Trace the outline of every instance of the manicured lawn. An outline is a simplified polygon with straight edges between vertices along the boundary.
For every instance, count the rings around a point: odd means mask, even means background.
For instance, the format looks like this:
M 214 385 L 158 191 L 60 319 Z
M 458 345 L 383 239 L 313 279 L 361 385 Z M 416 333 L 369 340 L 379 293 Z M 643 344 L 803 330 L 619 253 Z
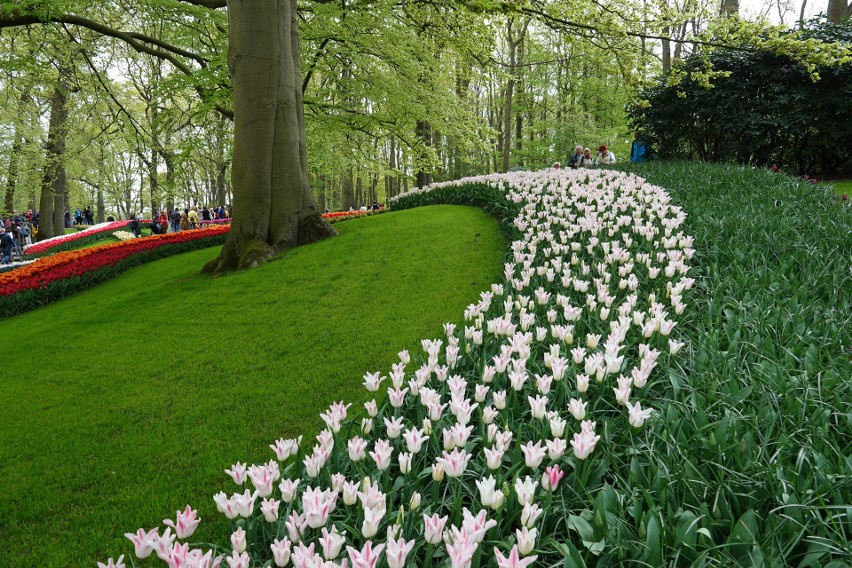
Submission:
M 236 460 L 266 461 L 274 456 L 266 446 L 280 436 L 312 435 L 320 429 L 318 414 L 331 400 L 363 400 L 362 373 L 388 369 L 401 348 L 416 349 L 419 338 L 440 336 L 442 321 L 460 321 L 465 306 L 500 278 L 506 245 L 496 222 L 477 209 L 441 205 L 336 224 L 340 237 L 302 248 L 255 270 L 214 279 L 198 276 L 199 267 L 218 253 L 212 248 L 147 264 L 71 298 L 0 323 L 6 376 L 0 383 L 0 496 L 0 532 L 3 543 L 0 566 L 85 566 L 133 549 L 121 533 L 154 526 L 190 502 L 205 520 L 194 539 L 222 541 L 227 525 L 212 503 L 212 495 L 228 483 L 222 471 Z
M 836 181 L 826 182 L 833 187 L 835 192 L 840 195 L 852 195 L 852 180 L 840 180 Z

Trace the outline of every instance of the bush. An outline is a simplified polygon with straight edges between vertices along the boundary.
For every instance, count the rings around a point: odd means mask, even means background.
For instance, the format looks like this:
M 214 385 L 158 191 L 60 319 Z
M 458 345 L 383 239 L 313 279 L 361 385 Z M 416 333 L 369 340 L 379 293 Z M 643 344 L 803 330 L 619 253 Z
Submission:
M 848 171 L 852 162 L 852 105 L 844 103 L 852 96 L 852 64 L 816 67 L 820 80 L 814 81 L 807 69 L 787 56 L 746 47 L 740 50 L 718 50 L 709 55 L 699 53 L 683 61 L 682 66 L 672 72 L 681 77 L 677 82 L 671 73 L 660 77 L 655 85 L 645 90 L 628 110 L 632 124 L 646 133 L 656 147 L 659 157 L 697 159 L 715 162 L 733 162 L 763 166 L 776 164 L 799 173 L 835 172 Z M 839 25 L 813 22 L 803 31 L 804 37 L 831 42 L 852 43 L 852 21 Z M 708 69 L 708 60 L 714 71 L 726 75 L 715 78 L 709 88 L 697 80 Z

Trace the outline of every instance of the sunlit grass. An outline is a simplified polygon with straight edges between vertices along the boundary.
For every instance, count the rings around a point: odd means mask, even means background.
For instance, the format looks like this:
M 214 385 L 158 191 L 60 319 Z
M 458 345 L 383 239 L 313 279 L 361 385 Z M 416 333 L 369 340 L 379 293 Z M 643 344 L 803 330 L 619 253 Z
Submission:
M 198 276 L 199 268 L 219 251 L 208 249 L 165 259 L 130 270 L 116 279 L 49 306 L 0 323 L 0 333 L 12 339 L 4 342 L 3 361 L 8 374 L 0 383 L 0 396 L 5 403 L 0 412 L 0 532 L 3 536 L 2 566 L 89 566 L 131 546 L 121 535 L 142 526 L 151 528 L 190 502 L 205 521 L 194 539 L 220 541 L 226 524 L 213 505 L 212 495 L 225 485 L 224 469 L 236 461 L 266 461 L 274 456 L 266 446 L 280 436 L 311 435 L 319 430 L 318 414 L 332 400 L 358 401 L 364 397 L 360 384 L 364 372 L 389 368 L 401 348 L 416 348 L 418 339 L 442 335 L 441 322 L 460 320 L 464 308 L 500 276 L 506 246 L 497 223 L 478 209 L 441 206 L 383 215 L 336 224 L 340 237 L 300 248 L 258 269 L 214 279 Z

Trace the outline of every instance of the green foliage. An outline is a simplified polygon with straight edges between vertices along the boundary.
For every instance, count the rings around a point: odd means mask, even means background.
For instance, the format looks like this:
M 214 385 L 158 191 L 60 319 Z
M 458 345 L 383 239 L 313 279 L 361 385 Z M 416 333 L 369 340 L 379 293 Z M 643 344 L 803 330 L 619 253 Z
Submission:
M 716 50 L 708 55 L 700 54 L 687 59 L 671 74 L 663 77 L 640 94 L 640 100 L 630 106 L 630 116 L 633 124 L 647 133 L 662 157 L 684 157 L 709 161 L 726 161 L 765 166 L 776 164 L 801 173 L 847 171 L 852 160 L 852 107 L 844 102 L 852 95 L 852 61 L 839 65 L 842 60 L 809 68 L 788 51 L 779 51 L 773 42 L 766 42 L 758 50 L 747 45 L 738 50 Z M 786 36 L 795 36 L 799 42 L 819 41 L 852 47 L 852 22 L 841 25 L 814 23 L 805 32 L 787 32 Z
M 387 214 L 336 224 L 340 237 L 299 248 L 257 269 L 213 279 L 198 275 L 198 267 L 218 255 L 218 249 L 206 249 L 147 264 L 71 298 L 0 323 L 7 376 L 0 384 L 0 395 L 9 402 L 0 412 L 0 467 L 2 566 L 28 568 L 35 562 L 44 567 L 91 566 L 130 544 L 121 534 L 142 526 L 155 527 L 170 512 L 192 503 L 204 521 L 193 539 L 197 542 L 227 541 L 227 521 L 217 513 L 211 496 L 228 481 L 222 471 L 237 460 L 267 461 L 274 456 L 267 446 L 278 437 L 312 436 L 320 431 L 318 415 L 332 400 L 361 401 L 363 372 L 390 367 L 400 349 L 419 349 L 420 338 L 441 336 L 443 321 L 458 321 L 465 306 L 500 276 L 505 243 L 495 222 L 474 208 L 435 207 Z M 158 566 L 156 557 L 142 565 Z
M 668 190 L 689 215 L 686 230 L 695 237 L 698 290 L 683 322 L 690 358 L 670 368 L 667 383 L 656 388 L 665 401 L 663 415 L 647 443 L 635 446 L 630 456 L 612 466 L 619 480 L 613 483 L 627 507 L 629 525 L 641 523 L 641 511 L 655 508 L 662 516 L 664 554 L 674 566 L 844 566 L 852 563 L 852 531 L 848 506 L 851 501 L 849 441 L 852 433 L 848 402 L 852 396 L 852 324 L 852 280 L 847 257 L 852 243 L 852 211 L 827 190 L 785 176 L 733 166 L 648 163 L 636 172 Z

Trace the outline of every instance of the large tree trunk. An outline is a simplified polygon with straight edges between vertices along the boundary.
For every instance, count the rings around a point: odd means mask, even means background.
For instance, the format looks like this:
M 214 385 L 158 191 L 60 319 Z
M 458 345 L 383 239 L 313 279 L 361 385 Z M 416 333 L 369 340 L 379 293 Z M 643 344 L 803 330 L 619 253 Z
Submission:
M 739 17 L 739 0 L 721 0 L 720 11 L 720 15 L 723 17 Z
M 51 111 L 47 141 L 45 145 L 45 150 L 47 162 L 44 170 L 39 207 L 40 216 L 39 225 L 39 239 L 43 240 L 64 234 L 64 198 L 67 188 L 64 161 L 66 131 L 68 111 L 67 104 L 69 88 L 61 74 L 51 100 Z
M 205 272 L 219 273 L 240 268 L 250 268 L 269 260 L 280 251 L 337 234 L 316 209 L 308 184 L 306 144 L 302 95 L 296 0 L 234 0 L 229 3 L 229 63 L 234 89 L 234 153 L 232 171 L 234 190 L 234 216 L 229 235 L 219 257 L 204 267 Z
M 827 15 L 828 21 L 834 23 L 840 23 L 843 18 L 852 14 L 852 5 L 847 4 L 847 0 L 828 0 Z

